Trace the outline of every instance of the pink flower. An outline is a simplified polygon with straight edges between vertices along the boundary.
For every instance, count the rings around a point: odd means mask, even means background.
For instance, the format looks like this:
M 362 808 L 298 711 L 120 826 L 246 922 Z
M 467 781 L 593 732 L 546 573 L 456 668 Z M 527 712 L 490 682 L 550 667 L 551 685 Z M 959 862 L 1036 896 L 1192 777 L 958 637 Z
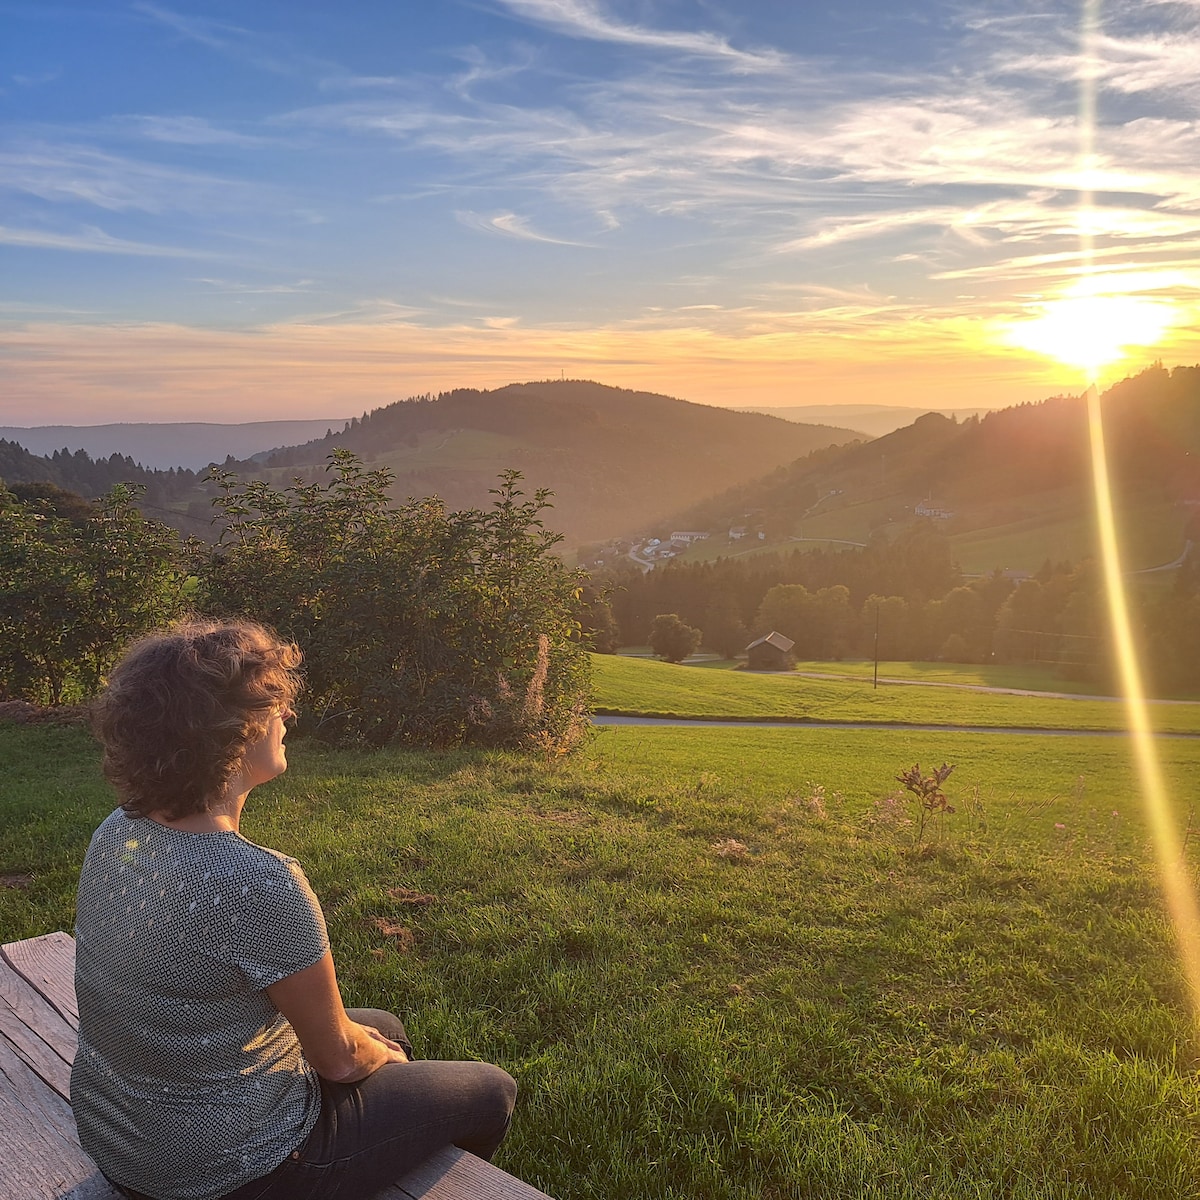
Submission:
M 1055 828 L 1059 830 L 1063 830 L 1067 827 L 1062 823 L 1055 823 Z

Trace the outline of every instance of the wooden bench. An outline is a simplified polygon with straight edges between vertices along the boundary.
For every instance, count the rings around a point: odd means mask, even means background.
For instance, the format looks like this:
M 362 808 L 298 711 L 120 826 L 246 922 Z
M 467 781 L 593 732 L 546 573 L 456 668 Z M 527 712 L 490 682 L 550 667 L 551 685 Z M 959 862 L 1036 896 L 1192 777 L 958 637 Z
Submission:
M 70 1070 L 77 1046 L 78 1013 L 74 989 L 74 939 L 60 932 L 0 946 L 0 1200 L 122 1200 L 80 1148 L 69 1101 Z M 550 1200 L 546 1195 L 465 1151 L 449 1148 L 438 1153 L 394 1185 L 368 1200 Z

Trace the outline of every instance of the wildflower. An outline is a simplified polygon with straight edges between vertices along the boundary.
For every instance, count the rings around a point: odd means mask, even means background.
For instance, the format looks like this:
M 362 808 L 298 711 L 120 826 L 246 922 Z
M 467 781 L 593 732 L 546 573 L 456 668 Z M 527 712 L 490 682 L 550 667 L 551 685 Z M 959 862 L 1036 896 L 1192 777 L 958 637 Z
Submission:
M 1066 826 L 1062 823 L 1055 823 L 1055 828 L 1059 830 L 1065 830 Z

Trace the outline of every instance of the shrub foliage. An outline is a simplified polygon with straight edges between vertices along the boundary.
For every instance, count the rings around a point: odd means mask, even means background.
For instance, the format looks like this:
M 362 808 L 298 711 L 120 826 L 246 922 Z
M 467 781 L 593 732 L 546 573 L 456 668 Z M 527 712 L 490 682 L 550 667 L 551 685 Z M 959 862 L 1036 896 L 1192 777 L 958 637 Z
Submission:
M 142 517 L 136 507 L 141 488 L 118 484 L 92 505 L 63 506 L 60 495 L 31 495 L 23 501 L 0 483 L 0 694 L 50 704 L 79 701 L 94 695 L 104 675 L 129 640 L 180 615 L 187 608 L 189 584 L 181 542 L 175 530 Z
M 651 627 L 648 639 L 649 645 L 656 656 L 672 663 L 680 663 L 699 648 L 702 640 L 701 631 L 690 626 L 681 620 L 677 613 L 657 614 Z
M 216 472 L 221 494 L 214 501 L 227 524 L 218 549 L 201 566 L 200 605 L 213 615 L 246 615 L 266 622 L 298 642 L 305 654 L 308 684 L 307 721 L 323 738 L 376 745 L 398 740 L 430 745 L 465 743 L 562 749 L 579 739 L 587 725 L 588 661 L 574 616 L 584 578 L 550 552 L 560 538 L 542 526 L 549 493 L 540 489 L 530 499 L 520 488 L 519 472 L 503 473 L 491 509 L 449 512 L 438 498 L 392 502 L 387 493 L 393 478 L 387 470 L 367 470 L 352 453 L 339 449 L 330 456 L 328 484 L 298 482 L 286 488 Z

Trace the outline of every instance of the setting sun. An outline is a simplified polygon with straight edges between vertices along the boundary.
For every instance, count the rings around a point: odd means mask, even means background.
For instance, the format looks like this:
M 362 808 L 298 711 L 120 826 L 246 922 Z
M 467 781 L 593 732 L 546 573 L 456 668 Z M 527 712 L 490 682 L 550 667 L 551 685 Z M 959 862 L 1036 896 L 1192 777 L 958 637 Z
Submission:
M 1124 358 L 1130 348 L 1155 346 L 1179 320 L 1175 306 L 1167 301 L 1131 295 L 1120 295 L 1089 291 L 1089 294 L 1073 295 L 1043 303 L 1038 316 L 1012 323 L 1007 338 L 1012 344 L 1092 373 L 1109 364 Z

